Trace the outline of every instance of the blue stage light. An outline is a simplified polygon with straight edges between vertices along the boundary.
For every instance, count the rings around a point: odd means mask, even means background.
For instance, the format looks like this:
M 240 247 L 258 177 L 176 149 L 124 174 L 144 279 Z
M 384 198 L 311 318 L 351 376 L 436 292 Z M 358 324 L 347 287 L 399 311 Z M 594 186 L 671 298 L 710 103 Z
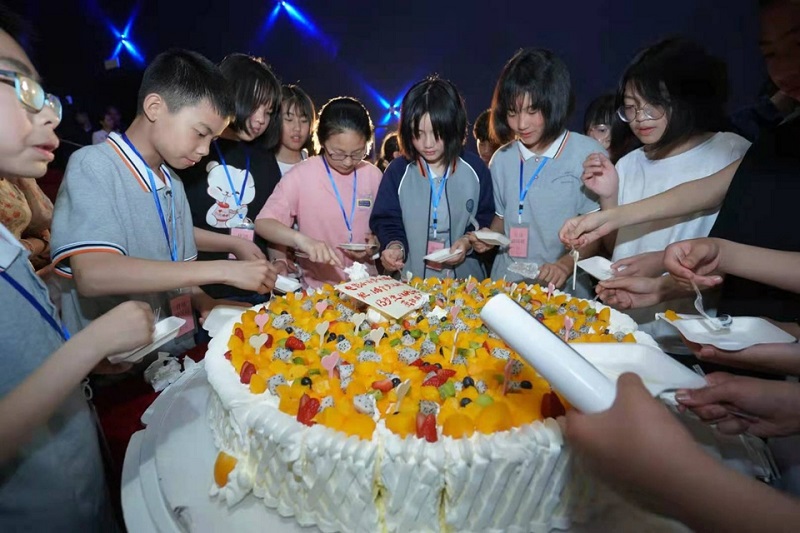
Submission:
M 294 5 L 285 1 L 278 1 L 259 32 L 259 41 L 262 40 L 274 24 L 281 10 L 285 11 L 286 14 L 305 35 L 318 41 L 322 46 L 325 51 L 334 57 L 338 52 L 338 45 L 321 31 L 307 15 Z
M 127 51 L 130 56 L 138 63 L 143 64 L 145 61 L 144 57 L 133 42 L 130 36 L 131 29 L 138 11 L 135 9 L 129 18 L 122 32 L 121 32 L 108 20 L 107 25 L 112 33 L 118 40 L 110 59 L 117 59 L 123 48 Z

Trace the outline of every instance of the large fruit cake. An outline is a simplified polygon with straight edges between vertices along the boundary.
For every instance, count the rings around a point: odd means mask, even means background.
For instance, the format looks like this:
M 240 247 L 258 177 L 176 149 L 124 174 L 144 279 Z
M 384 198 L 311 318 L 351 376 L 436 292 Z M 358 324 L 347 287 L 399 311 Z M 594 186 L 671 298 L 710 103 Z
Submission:
M 211 495 L 233 505 L 251 491 L 283 516 L 294 516 L 303 525 L 315 524 L 323 531 L 544 531 L 568 525 L 576 505 L 581 506 L 589 491 L 585 476 L 570 476 L 571 462 L 555 418 L 569 408 L 540 376 L 479 320 L 480 310 L 490 296 L 504 291 L 555 332 L 572 342 L 633 342 L 634 321 L 601 305 L 523 283 L 412 279 L 411 284 L 430 295 L 428 303 L 402 320 L 385 319 L 327 286 L 312 292 L 292 294 L 244 312 L 227 334 L 214 337 L 205 360 L 213 392 L 208 414 L 218 452 Z

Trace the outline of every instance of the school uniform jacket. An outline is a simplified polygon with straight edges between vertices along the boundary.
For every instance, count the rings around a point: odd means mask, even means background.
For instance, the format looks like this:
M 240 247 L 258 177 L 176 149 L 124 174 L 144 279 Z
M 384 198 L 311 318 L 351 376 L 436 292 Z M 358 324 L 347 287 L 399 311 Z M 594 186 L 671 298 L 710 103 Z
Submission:
M 381 182 L 370 220 L 371 231 L 377 236 L 383 250 L 392 241 L 400 241 L 405 249 L 406 257 L 404 270 L 422 277 L 440 275 L 438 271 L 426 267 L 423 258 L 427 253 L 431 216 L 431 189 L 425 167 L 421 163 L 397 157 L 388 167 Z M 443 199 L 448 213 L 451 243 L 470 231 L 477 230 L 470 223 L 470 214 L 476 219 L 481 227 L 489 227 L 495 214 L 491 174 L 485 164 L 477 155 L 463 151 L 448 174 Z M 470 252 L 464 262 L 454 268 L 455 278 L 466 278 L 470 275 L 482 280 L 486 277 L 486 272 L 475 254 Z

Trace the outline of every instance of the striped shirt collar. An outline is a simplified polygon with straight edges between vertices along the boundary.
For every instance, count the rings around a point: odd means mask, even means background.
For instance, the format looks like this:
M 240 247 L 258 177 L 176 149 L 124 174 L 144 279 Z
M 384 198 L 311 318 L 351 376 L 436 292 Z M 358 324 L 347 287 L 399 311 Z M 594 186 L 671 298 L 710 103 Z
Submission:
M 144 191 L 151 192 L 150 182 L 145 163 L 137 155 L 125 141 L 119 133 L 111 132 L 105 142 L 109 143 L 131 173 L 138 181 Z M 163 163 L 159 168 L 161 176 L 155 175 L 156 190 L 161 190 L 168 186 L 169 180 L 165 178 L 169 173 L 168 167 Z
M 570 133 L 568 130 L 564 130 L 550 145 L 543 153 L 537 154 L 528 149 L 521 141 L 517 141 L 518 146 L 521 156 L 526 161 L 532 157 L 540 156 L 555 160 L 563 151 Z

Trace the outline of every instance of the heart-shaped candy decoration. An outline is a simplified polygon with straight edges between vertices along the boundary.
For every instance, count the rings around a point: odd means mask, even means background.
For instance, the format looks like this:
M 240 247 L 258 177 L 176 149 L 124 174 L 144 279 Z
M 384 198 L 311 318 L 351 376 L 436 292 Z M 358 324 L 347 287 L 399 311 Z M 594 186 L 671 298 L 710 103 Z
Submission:
M 335 369 L 340 359 L 340 356 L 338 352 L 335 351 L 330 354 L 325 356 L 321 358 L 321 363 L 324 369 L 328 371 L 328 377 L 333 378 Z
M 468 294 L 470 293 L 476 288 L 477 284 L 474 280 L 471 280 L 466 286 L 466 291 Z
M 372 330 L 367 334 L 367 338 L 372 341 L 375 345 L 377 347 L 380 341 L 385 333 L 385 329 L 383 327 L 379 327 Z
M 513 366 L 514 366 L 513 359 L 509 358 L 504 367 L 504 371 L 503 394 L 507 394 L 511 379 Z
M 397 387 L 396 392 L 397 398 L 395 410 L 399 412 L 402 401 L 409 391 L 411 387 L 411 383 L 410 379 L 406 379 Z
M 407 283 L 410 283 L 413 278 L 413 276 L 412 272 L 408 271 L 406 271 L 405 274 L 405 276 Z
M 260 349 L 265 345 L 271 336 L 268 334 L 262 333 L 262 334 L 250 336 L 249 340 L 249 344 L 252 346 L 256 353 L 259 353 Z
M 460 306 L 455 305 L 453 306 L 452 306 L 449 313 L 451 321 L 455 321 L 456 317 L 457 317 L 461 310 Z
M 328 307 L 329 305 L 327 301 L 323 300 L 321 300 L 315 304 L 315 310 L 319 313 L 317 314 L 321 317 L 324 312 Z
M 570 333 L 574 325 L 574 320 L 570 317 L 565 315 L 564 319 L 565 335 L 564 340 L 565 342 L 569 342 Z
M 254 320 L 256 324 L 258 327 L 259 331 L 263 331 L 263 328 L 266 323 L 268 323 L 270 316 L 268 313 L 261 313 L 257 314 Z
M 547 287 L 548 302 L 555 290 L 555 285 L 551 282 L 550 282 Z
M 328 330 L 330 324 L 328 321 L 324 321 L 320 323 L 315 327 L 315 332 L 321 337 L 323 337 Z
M 350 320 L 354 325 L 355 327 L 355 334 L 357 334 L 360 326 L 366 319 L 366 314 L 364 313 L 356 313 L 354 314 L 353 314 Z

